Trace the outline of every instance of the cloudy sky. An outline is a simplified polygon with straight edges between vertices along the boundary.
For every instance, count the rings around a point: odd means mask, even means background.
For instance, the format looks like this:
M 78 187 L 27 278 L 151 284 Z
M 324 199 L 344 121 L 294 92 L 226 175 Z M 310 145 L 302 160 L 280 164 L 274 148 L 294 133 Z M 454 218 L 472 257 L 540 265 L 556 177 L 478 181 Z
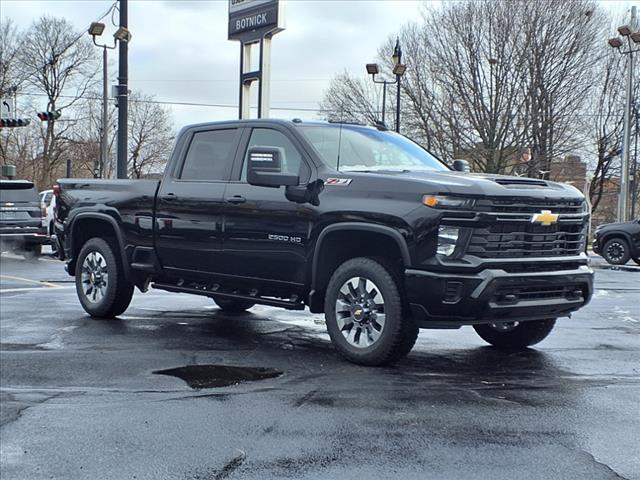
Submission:
M 129 0 L 129 28 L 133 36 L 130 46 L 130 88 L 155 95 L 161 101 L 231 105 L 235 108 L 182 106 L 171 106 L 176 126 L 203 121 L 235 118 L 237 114 L 239 61 L 239 44 L 227 40 L 228 0 Z M 315 109 L 333 74 L 346 71 L 365 77 L 364 64 L 375 59 L 378 46 L 389 36 L 394 35 L 404 23 L 419 18 L 422 1 L 415 0 L 287 0 L 285 9 L 286 30 L 274 37 L 272 52 L 272 117 L 289 117 L 314 118 L 314 112 L 285 110 L 279 108 Z M 40 1 L 18 0 L 0 0 L 0 17 L 10 17 L 21 27 L 27 28 L 40 14 L 66 17 L 80 31 L 99 18 L 112 4 L 114 0 L 54 0 Z M 615 12 L 622 12 L 632 5 L 631 1 L 607 1 L 602 4 Z M 110 77 L 115 82 L 116 53 L 112 57 Z M 106 17 L 107 35 L 111 35 L 115 29 Z

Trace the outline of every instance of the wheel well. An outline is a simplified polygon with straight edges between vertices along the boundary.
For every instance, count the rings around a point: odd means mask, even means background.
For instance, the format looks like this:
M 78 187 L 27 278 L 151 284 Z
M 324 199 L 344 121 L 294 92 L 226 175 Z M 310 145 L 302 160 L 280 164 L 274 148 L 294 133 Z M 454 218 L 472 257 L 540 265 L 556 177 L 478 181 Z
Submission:
M 72 248 L 68 270 L 71 275 L 75 275 L 75 265 L 81 249 L 84 244 L 91 238 L 96 237 L 102 238 L 109 242 L 113 247 L 118 249 L 118 252 L 113 252 L 122 254 L 119 243 L 117 241 L 117 234 L 113 225 L 108 221 L 95 218 L 78 219 L 74 222 L 71 236 L 72 240 Z
M 626 236 L 626 235 L 620 232 L 612 232 L 610 233 L 605 235 L 602 239 L 602 247 L 610 240 L 615 239 L 619 239 L 625 241 L 625 242 L 629 247 L 630 245 L 629 239 Z
M 314 265 L 314 269 L 312 283 L 314 292 L 309 309 L 314 313 L 322 313 L 324 309 L 324 300 L 326 287 L 333 272 L 344 262 L 354 257 L 365 257 L 384 258 L 400 269 L 404 268 L 403 255 L 397 241 L 389 235 L 379 232 L 360 230 L 338 230 L 329 233 L 323 237 Z

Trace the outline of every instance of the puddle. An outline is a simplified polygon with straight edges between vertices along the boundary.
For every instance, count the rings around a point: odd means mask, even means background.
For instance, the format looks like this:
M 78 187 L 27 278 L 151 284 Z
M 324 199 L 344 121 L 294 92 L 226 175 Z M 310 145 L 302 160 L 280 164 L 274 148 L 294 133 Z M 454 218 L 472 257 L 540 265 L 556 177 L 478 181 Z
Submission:
M 251 381 L 255 381 L 279 377 L 283 372 L 271 368 L 253 367 L 242 367 L 218 365 L 191 365 L 189 366 L 181 367 L 170 369 L 154 371 L 154 374 L 173 376 L 177 377 L 185 381 L 191 388 L 196 389 L 223 387 Z

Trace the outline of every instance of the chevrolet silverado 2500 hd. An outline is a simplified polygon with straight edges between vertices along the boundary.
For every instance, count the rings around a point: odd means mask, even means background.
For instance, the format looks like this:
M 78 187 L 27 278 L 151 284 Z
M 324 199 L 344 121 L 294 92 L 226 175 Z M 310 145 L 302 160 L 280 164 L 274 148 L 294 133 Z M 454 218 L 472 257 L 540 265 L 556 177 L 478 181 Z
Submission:
M 568 316 L 591 300 L 593 275 L 584 252 L 589 214 L 583 195 L 571 186 L 535 179 L 454 171 L 409 139 L 383 129 L 350 124 L 269 120 L 249 120 L 195 125 L 181 130 L 161 181 L 60 179 L 54 190 L 58 196 L 56 228 L 59 255 L 66 261 L 69 274 L 75 276 L 77 294 L 84 309 L 94 317 L 113 317 L 126 311 L 136 286 L 142 291 L 152 288 L 211 297 L 222 310 L 239 312 L 258 304 L 323 313 L 332 342 L 346 358 L 359 364 L 380 365 L 399 359 L 411 350 L 420 328 L 455 328 L 471 324 L 482 338 L 498 348 L 525 348 L 546 338 L 558 317 Z

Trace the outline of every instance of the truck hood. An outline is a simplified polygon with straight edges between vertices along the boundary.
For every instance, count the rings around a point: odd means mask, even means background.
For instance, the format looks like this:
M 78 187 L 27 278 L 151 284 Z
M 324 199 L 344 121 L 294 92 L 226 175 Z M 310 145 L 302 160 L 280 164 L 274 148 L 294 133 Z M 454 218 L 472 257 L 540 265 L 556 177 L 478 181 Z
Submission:
M 407 189 L 414 190 L 408 184 L 414 184 L 415 188 L 422 189 L 424 193 L 434 193 L 473 196 L 504 196 L 512 197 L 516 196 L 544 198 L 555 198 L 580 199 L 584 198 L 581 192 L 571 185 L 531 178 L 491 174 L 482 174 L 447 171 L 410 171 L 396 172 L 391 171 L 366 173 L 358 172 L 340 172 L 356 179 L 362 179 L 365 184 L 367 176 L 371 180 L 376 177 L 388 181 L 392 178 L 407 183 Z

